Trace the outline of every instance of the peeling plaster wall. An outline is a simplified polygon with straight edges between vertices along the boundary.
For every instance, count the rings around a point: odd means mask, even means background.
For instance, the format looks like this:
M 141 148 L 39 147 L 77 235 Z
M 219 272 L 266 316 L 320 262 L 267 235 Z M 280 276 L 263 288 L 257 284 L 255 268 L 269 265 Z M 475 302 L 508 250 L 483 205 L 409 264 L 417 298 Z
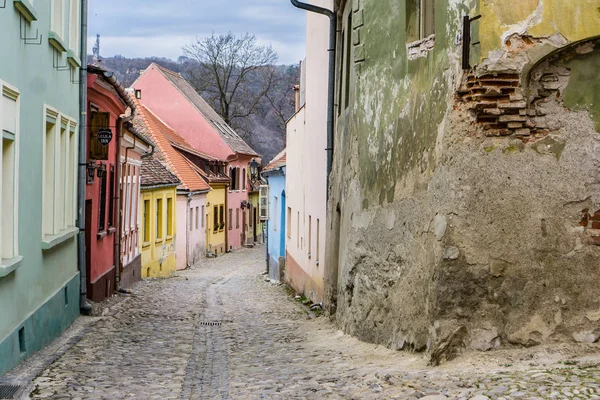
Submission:
M 600 248 L 594 245 L 600 231 L 600 185 L 600 137 L 595 126 L 598 107 L 596 84 L 584 88 L 598 67 L 597 49 L 544 64 L 530 54 L 550 54 L 546 43 L 532 41 L 510 60 L 527 55 L 527 62 L 503 64 L 506 59 L 484 57 L 480 69 L 520 75 L 521 110 L 512 111 L 534 124 L 526 136 L 509 129 L 490 135 L 472 108 L 458 96 L 467 74 L 460 69 L 460 46 L 455 39 L 462 30 L 462 15 L 484 13 L 477 30 L 481 37 L 481 55 L 490 53 L 506 30 L 503 24 L 522 25 L 539 6 L 537 1 L 514 2 L 454 0 L 436 0 L 434 48 L 409 61 L 406 54 L 404 3 L 388 0 L 355 0 L 347 5 L 355 15 L 361 13 L 361 24 L 352 28 L 360 39 L 353 43 L 354 58 L 349 108 L 339 113 L 329 207 L 326 288 L 328 306 L 340 327 L 359 338 L 397 349 L 430 350 L 433 364 L 454 356 L 461 347 L 488 350 L 510 342 L 527 346 L 551 340 L 596 340 L 600 334 L 600 287 L 592 277 L 600 277 Z M 570 29 L 563 34 L 571 42 L 600 34 L 600 24 L 596 31 Z M 557 79 L 559 88 L 542 80 L 560 66 L 569 70 L 569 79 Z M 556 25 L 549 16 L 551 1 L 546 0 L 535 29 Z M 567 12 L 581 13 L 580 2 L 597 12 L 590 2 L 568 1 Z M 543 94 L 556 89 L 552 103 L 545 102 Z M 494 18 L 503 22 L 499 29 Z

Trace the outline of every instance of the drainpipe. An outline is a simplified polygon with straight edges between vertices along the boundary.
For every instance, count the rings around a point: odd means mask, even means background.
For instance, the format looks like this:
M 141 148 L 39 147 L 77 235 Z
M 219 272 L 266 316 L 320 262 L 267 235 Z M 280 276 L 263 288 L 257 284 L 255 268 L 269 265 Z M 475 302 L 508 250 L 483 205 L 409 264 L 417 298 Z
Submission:
M 190 260 L 190 228 L 193 224 L 193 221 L 190 220 L 190 205 L 192 200 L 192 196 L 191 192 L 189 192 L 187 197 L 186 218 L 186 222 L 189 223 L 189 227 L 186 223 L 186 266 L 187 268 L 191 267 Z
M 81 30 L 80 57 L 82 64 L 80 68 L 79 81 L 79 101 L 80 116 L 79 127 L 78 170 L 77 213 L 77 227 L 79 230 L 77 244 L 78 266 L 80 274 L 80 300 L 79 298 L 80 311 L 84 314 L 90 314 L 92 307 L 87 301 L 87 273 L 86 260 L 85 237 L 85 199 L 87 167 L 86 151 L 87 147 L 86 135 L 87 129 L 87 26 L 88 8 L 88 0 L 81 0 Z
M 293 6 L 307 11 L 325 15 L 330 19 L 329 45 L 328 90 L 327 130 L 327 200 L 329 200 L 329 181 L 332 168 L 332 160 L 334 148 L 334 121 L 335 111 L 334 107 L 335 87 L 335 67 L 337 24 L 337 16 L 335 12 L 328 9 L 300 2 L 297 0 L 290 0 Z

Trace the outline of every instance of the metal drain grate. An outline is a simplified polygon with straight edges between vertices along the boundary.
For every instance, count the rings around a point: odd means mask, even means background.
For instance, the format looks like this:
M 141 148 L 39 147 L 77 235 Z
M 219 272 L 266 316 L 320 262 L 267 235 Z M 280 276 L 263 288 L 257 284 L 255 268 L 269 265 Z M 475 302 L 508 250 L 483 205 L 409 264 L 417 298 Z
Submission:
M 21 387 L 20 386 L 6 385 L 0 385 L 0 399 L 12 399 L 16 398 L 14 397 L 17 393 Z
M 200 325 L 207 326 L 220 326 L 225 323 L 231 323 L 234 321 L 230 320 L 222 320 L 218 321 L 202 321 L 201 320 Z

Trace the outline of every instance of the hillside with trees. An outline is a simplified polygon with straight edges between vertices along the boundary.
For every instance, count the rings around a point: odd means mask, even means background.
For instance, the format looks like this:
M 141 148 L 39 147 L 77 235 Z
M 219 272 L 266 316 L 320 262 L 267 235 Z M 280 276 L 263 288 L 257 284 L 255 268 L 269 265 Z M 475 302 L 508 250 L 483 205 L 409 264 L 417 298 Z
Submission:
M 275 65 L 278 56 L 269 48 L 262 48 L 254 44 L 254 37 L 247 35 L 238 38 L 230 34 L 210 37 L 203 40 L 213 40 L 212 45 L 223 46 L 223 41 L 230 45 L 228 60 L 204 57 L 201 47 L 203 43 L 199 41 L 184 48 L 184 55 L 177 60 L 156 57 L 140 58 L 128 58 L 118 55 L 112 57 L 100 58 L 100 64 L 105 68 L 114 72 L 119 80 L 125 87 L 129 87 L 144 69 L 153 62 L 181 74 L 247 142 L 263 158 L 263 163 L 267 162 L 285 147 L 285 123 L 294 113 L 294 95 L 293 86 L 299 83 L 299 69 L 297 65 Z M 248 60 L 235 51 L 241 46 L 245 46 L 245 50 L 254 53 L 266 52 L 252 60 Z M 221 76 L 226 84 L 218 86 Z M 247 60 L 246 63 L 237 63 L 238 59 Z M 93 57 L 89 56 L 88 62 L 92 63 Z

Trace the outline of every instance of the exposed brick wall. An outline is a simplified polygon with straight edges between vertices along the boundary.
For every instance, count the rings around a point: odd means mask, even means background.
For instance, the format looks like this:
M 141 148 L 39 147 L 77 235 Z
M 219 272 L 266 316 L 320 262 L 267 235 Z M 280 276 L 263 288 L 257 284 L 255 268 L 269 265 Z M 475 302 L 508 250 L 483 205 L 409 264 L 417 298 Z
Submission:
M 487 136 L 513 136 L 525 138 L 538 134 L 546 134 L 547 130 L 537 128 L 531 117 L 536 116 L 535 111 L 530 111 L 521 87 L 519 74 L 511 73 L 488 74 L 478 77 L 469 72 L 466 76 L 462 86 L 458 93 L 459 99 L 466 104 L 469 109 L 473 111 L 478 123 L 482 124 Z

